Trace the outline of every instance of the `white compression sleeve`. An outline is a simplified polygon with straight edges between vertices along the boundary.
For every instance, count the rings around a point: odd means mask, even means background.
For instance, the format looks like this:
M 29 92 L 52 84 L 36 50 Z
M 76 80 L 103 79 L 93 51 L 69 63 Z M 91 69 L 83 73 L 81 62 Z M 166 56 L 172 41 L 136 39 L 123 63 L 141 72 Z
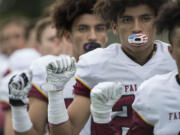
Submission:
M 30 119 L 29 115 L 27 111 L 27 107 L 26 105 L 24 106 L 19 106 L 17 107 L 11 106 L 12 115 L 13 127 L 15 131 L 20 132 L 20 133 L 25 132 L 31 129 L 32 127 L 32 123 Z
M 48 107 L 48 122 L 51 124 L 61 124 L 65 122 L 69 119 L 65 104 L 64 102 L 63 91 L 51 91 L 49 92 L 48 93 L 48 98 L 49 102 Z

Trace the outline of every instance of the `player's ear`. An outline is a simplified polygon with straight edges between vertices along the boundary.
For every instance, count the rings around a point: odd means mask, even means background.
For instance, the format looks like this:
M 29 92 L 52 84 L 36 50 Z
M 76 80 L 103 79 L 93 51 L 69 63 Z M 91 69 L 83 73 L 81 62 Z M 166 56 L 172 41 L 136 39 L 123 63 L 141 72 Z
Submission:
M 174 60 L 175 58 L 173 51 L 173 48 L 171 44 L 169 47 L 168 45 L 168 50 L 170 54 L 173 58 Z
M 117 23 L 116 23 L 113 21 L 112 20 L 111 26 L 112 30 L 115 35 L 118 35 L 118 28 Z
M 65 39 L 69 42 L 72 43 L 72 39 L 71 34 L 69 31 L 64 31 L 63 36 L 64 34 Z

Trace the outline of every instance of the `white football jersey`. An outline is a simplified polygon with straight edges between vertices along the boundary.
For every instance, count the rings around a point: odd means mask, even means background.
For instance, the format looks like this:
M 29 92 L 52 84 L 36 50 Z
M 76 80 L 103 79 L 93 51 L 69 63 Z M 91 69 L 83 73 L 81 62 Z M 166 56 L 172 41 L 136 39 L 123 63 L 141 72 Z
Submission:
M 132 108 L 131 106 L 134 100 L 134 95 L 137 91 L 140 84 L 144 81 L 155 75 L 160 74 L 164 74 L 177 69 L 175 62 L 170 55 L 168 51 L 168 44 L 158 40 L 154 43 L 158 46 L 156 52 L 152 58 L 146 63 L 142 66 L 138 64 L 128 57 L 123 51 L 120 44 L 116 43 L 111 45 L 106 48 L 99 48 L 95 50 L 81 56 L 77 65 L 77 71 L 74 77 L 90 90 L 96 85 L 101 82 L 116 81 L 121 81 L 124 85 L 123 95 L 116 103 L 112 109 L 112 118 L 111 125 L 113 125 L 113 128 L 106 127 L 108 130 L 112 130 L 113 134 L 117 134 L 125 135 L 128 129 L 131 125 L 132 115 Z M 91 131 L 94 132 L 100 132 L 105 129 L 101 129 L 98 131 Z M 104 131 L 102 134 L 106 135 L 109 132 Z M 80 93 L 81 89 L 77 89 L 77 93 Z M 86 93 L 90 93 L 90 91 L 85 91 Z
M 49 62 L 58 57 L 59 56 L 46 55 L 48 56 L 44 56 L 33 62 L 32 66 L 31 64 L 31 69 L 33 72 L 33 76 L 32 83 L 35 88 L 45 97 L 48 98 L 48 92 L 42 89 L 41 88 L 42 84 L 46 83 L 46 67 L 49 63 Z M 76 81 L 75 81 L 74 77 L 70 79 L 65 86 L 63 90 L 64 99 L 73 100 L 74 97 L 73 92 L 73 85 L 74 85 Z M 87 123 L 81 132 L 80 135 L 89 135 L 90 129 L 90 122 L 87 122 Z
M 31 63 L 35 60 L 40 57 L 40 55 L 35 49 L 31 48 L 23 48 L 25 49 L 21 49 L 16 51 L 9 57 L 9 63 L 11 72 L 12 71 L 21 71 L 25 69 L 27 69 L 27 67 L 30 67 Z
M 154 126 L 154 135 L 179 135 L 180 131 L 180 97 L 180 86 L 177 82 L 176 79 L 177 71 L 176 71 L 163 75 L 157 75 L 146 81 L 139 87 L 139 91 L 137 92 L 135 96 L 135 100 L 133 104 L 133 108 L 141 117 L 145 122 L 150 124 Z
M 122 83 L 127 85 L 125 89 L 126 94 L 127 93 L 132 94 L 130 90 L 130 85 L 134 85 L 138 86 L 145 80 L 157 74 L 163 74 L 171 71 L 177 68 L 175 62 L 170 55 L 168 51 L 168 44 L 165 43 L 161 41 L 158 40 L 154 42 L 157 46 L 157 50 L 155 54 L 147 63 L 142 66 L 138 64 L 132 60 L 122 51 L 121 46 L 121 45 L 117 43 L 113 44 L 108 47 L 104 49 L 103 48 L 99 48 L 95 50 L 81 56 L 79 61 L 77 65 L 77 71 L 75 77 L 83 83 L 90 89 L 100 82 L 111 81 L 121 81 Z M 134 87 L 133 89 L 135 90 L 135 86 Z

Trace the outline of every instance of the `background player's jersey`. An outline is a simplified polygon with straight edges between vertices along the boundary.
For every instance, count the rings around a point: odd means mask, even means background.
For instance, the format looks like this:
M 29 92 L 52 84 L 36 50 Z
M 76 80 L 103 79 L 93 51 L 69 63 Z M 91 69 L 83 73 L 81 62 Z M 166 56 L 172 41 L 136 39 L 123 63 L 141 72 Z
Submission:
M 48 92 L 42 89 L 41 90 L 41 85 L 45 83 L 46 83 L 46 65 L 50 64 L 48 63 L 59 56 L 55 56 L 49 55 L 48 56 L 44 56 L 40 58 L 34 62 L 33 63 L 31 67 L 31 69 L 33 72 L 33 77 L 32 82 L 33 86 L 29 94 L 30 97 L 36 97 L 36 98 L 44 100 L 46 102 L 48 102 Z M 64 88 L 63 91 L 65 102 L 67 108 L 73 100 L 74 97 L 73 92 L 73 86 L 75 83 L 75 79 L 73 78 L 71 78 L 67 83 Z M 81 132 L 80 135 L 89 135 L 90 129 L 90 122 L 88 122 Z
M 179 135 L 180 133 L 180 103 L 180 83 L 179 85 L 176 79 L 177 72 L 172 72 L 164 75 L 159 75 L 152 78 L 147 81 L 144 82 L 140 87 L 138 92 L 137 92 L 135 100 L 133 104 L 133 108 L 137 113 L 144 121 L 150 125 L 154 126 L 154 130 L 153 131 L 154 135 Z M 136 125 L 132 125 L 135 126 L 136 128 Z
M 29 68 L 29 67 L 33 61 L 40 57 L 40 55 L 35 49 L 31 48 L 23 48 L 25 49 L 20 49 L 14 52 L 9 58 L 10 70 L 13 71 L 17 71 L 15 70 L 22 71 L 26 69 Z
M 78 87 L 74 89 L 75 94 L 80 94 L 86 96 L 90 94 L 90 89 L 100 82 L 113 81 L 120 81 L 124 84 L 124 88 L 123 95 L 115 105 L 113 108 L 113 112 L 112 115 L 113 119 L 111 123 L 106 125 L 106 127 L 101 125 L 95 124 L 94 128 L 92 132 L 93 135 L 99 135 L 103 134 L 104 135 L 115 134 L 122 135 L 126 134 L 128 129 L 131 124 L 132 107 L 131 106 L 134 100 L 134 96 L 140 84 L 144 81 L 153 76 L 157 74 L 163 74 L 171 71 L 177 68 L 174 61 L 171 57 L 168 51 L 168 45 L 160 41 L 155 41 L 157 48 L 156 52 L 152 58 L 148 62 L 142 66 L 136 63 L 127 56 L 122 50 L 120 44 L 113 44 L 108 47 L 104 49 L 100 48 L 81 56 L 79 61 L 77 65 L 77 71 L 75 76 L 77 80 L 77 84 L 80 83 L 84 85 L 84 89 Z M 85 91 L 82 90 L 86 89 Z M 89 91 L 87 89 L 88 87 Z

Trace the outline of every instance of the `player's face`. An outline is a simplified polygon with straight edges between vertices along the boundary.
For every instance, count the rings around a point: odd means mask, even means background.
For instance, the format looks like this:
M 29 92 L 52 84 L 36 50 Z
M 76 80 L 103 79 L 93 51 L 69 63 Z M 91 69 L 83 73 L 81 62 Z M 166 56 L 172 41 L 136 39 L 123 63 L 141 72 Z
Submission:
M 123 15 L 118 17 L 117 25 L 115 28 L 114 32 L 120 36 L 120 40 L 123 48 L 126 52 L 135 53 L 133 54 L 141 53 L 148 48 L 152 48 L 156 30 L 153 24 L 154 24 L 155 15 L 153 10 L 152 9 L 145 5 L 141 5 L 134 7 L 130 7 L 126 8 L 124 13 L 123 14 Z M 139 33 L 146 34 L 148 37 L 148 42 L 141 46 L 133 46 L 128 43 L 128 36 L 133 35 L 131 34 L 136 34 Z
M 180 72 L 180 27 L 176 27 L 178 28 L 175 28 L 173 39 L 173 44 L 171 53 L 173 57 L 176 61 L 178 68 L 179 74 Z
M 8 54 L 6 55 L 11 55 L 15 50 L 20 49 L 24 47 L 25 47 L 26 41 L 25 42 L 24 32 L 25 34 L 24 28 L 15 24 L 11 24 L 6 26 L 5 26 L 2 31 L 2 43 L 4 47 L 4 51 Z
M 51 54 L 52 55 L 59 55 L 60 51 L 60 47 L 58 43 L 59 43 L 58 40 L 58 38 L 56 36 L 56 29 L 54 28 L 50 25 L 46 27 L 43 31 L 41 37 L 41 41 L 39 47 L 40 53 L 43 55 Z
M 106 42 L 107 42 L 107 28 L 104 21 L 100 18 L 94 15 L 90 14 L 84 14 L 75 19 L 72 25 L 71 40 L 72 40 L 73 48 L 73 53 L 77 60 L 79 56 L 85 53 L 84 48 L 83 50 L 83 46 L 85 43 L 94 42 L 98 43 L 102 46 L 100 47 L 104 47 Z

